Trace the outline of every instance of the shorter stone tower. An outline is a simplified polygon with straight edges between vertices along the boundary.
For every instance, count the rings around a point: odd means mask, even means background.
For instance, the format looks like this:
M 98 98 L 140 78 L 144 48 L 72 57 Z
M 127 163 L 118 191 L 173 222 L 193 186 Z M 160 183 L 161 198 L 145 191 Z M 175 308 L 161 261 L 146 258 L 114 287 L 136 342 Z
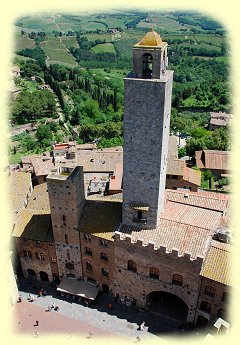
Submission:
M 155 31 L 150 31 L 144 36 L 142 40 L 133 47 L 133 72 L 128 75 L 124 80 L 125 84 L 124 93 L 124 142 L 123 171 L 123 217 L 122 222 L 126 225 L 133 225 L 143 228 L 150 229 L 158 226 L 160 214 L 163 209 L 164 203 L 166 172 L 167 164 L 171 103 L 173 72 L 166 69 L 167 65 L 167 43 L 162 41 L 159 35 Z
M 60 167 L 50 173 L 50 174 L 47 178 L 47 182 L 50 205 L 54 239 L 56 248 L 56 253 L 60 278 L 65 277 L 82 277 L 82 269 L 79 234 L 78 227 L 85 200 L 83 168 L 79 166 L 74 168 Z

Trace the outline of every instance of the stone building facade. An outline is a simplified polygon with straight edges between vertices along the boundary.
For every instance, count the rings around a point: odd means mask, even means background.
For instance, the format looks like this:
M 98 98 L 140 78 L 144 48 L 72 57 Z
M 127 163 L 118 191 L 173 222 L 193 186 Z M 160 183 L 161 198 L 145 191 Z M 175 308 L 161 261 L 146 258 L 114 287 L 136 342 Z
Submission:
M 169 126 L 171 106 L 172 72 L 166 70 L 167 64 L 166 50 L 167 46 L 155 32 L 151 31 L 134 47 L 133 72 L 125 80 L 123 200 L 110 196 L 85 196 L 83 171 L 83 167 L 66 168 L 56 167 L 47 178 L 47 182 L 37 187 L 38 193 L 33 191 L 26 209 L 21 212 L 13 232 L 20 256 L 23 272 L 26 277 L 35 276 L 39 280 L 60 281 L 72 278 L 67 281 L 78 280 L 94 283 L 105 291 L 110 291 L 119 299 L 129 298 L 138 307 L 160 313 L 181 323 L 204 324 L 213 324 L 218 316 L 228 309 L 225 296 L 233 282 L 229 279 L 230 263 L 230 246 L 213 240 L 213 235 L 218 228 L 224 225 L 229 205 L 228 196 L 220 193 L 194 192 L 184 192 L 165 189 L 168 149 Z

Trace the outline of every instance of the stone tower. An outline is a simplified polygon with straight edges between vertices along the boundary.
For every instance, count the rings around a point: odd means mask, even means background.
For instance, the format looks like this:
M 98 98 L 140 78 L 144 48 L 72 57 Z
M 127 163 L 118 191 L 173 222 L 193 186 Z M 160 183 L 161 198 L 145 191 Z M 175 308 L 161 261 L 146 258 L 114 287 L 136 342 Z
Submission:
M 59 167 L 48 175 L 47 180 L 48 193 L 49 197 L 52 223 L 54 239 L 55 243 L 57 260 L 60 278 L 65 277 L 82 277 L 82 268 L 80 248 L 80 243 L 78 226 L 85 200 L 84 186 L 83 167 L 78 166 L 74 168 Z
M 159 35 L 155 31 L 150 31 L 144 36 L 142 40 L 133 47 L 133 70 L 124 80 L 125 84 L 124 115 L 124 153 L 123 164 L 124 168 L 123 175 L 123 224 L 139 226 L 148 229 L 157 227 L 160 214 L 163 209 L 168 149 L 171 103 L 173 71 L 166 70 L 167 64 L 167 43 L 162 41 Z

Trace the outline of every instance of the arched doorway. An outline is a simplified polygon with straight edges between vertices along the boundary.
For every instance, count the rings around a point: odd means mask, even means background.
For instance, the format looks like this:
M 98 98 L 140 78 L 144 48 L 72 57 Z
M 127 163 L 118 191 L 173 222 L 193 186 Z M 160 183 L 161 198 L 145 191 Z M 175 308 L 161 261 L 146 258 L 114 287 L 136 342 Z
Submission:
M 28 277 L 28 278 L 32 279 L 36 279 L 36 272 L 32 269 L 27 269 Z
M 146 304 L 148 309 L 153 312 L 160 314 L 169 318 L 177 320 L 182 322 L 186 322 L 187 320 L 188 311 L 188 307 L 184 301 L 178 297 L 171 293 L 155 291 L 148 294 L 146 300 Z
M 208 319 L 205 317 L 201 315 L 199 315 L 197 319 L 196 326 L 198 328 L 206 328 L 208 324 Z
M 41 281 L 49 282 L 48 275 L 46 272 L 42 271 L 39 272 L 39 273 Z

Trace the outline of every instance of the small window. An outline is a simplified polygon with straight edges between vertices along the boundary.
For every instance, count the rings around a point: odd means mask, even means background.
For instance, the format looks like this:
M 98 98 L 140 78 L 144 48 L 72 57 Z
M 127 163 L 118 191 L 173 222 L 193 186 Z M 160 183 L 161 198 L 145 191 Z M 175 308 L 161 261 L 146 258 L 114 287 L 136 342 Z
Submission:
M 205 289 L 204 294 L 210 296 L 210 297 L 214 297 L 215 293 L 216 293 L 216 289 L 211 286 L 210 287 L 209 285 L 205 287 Z
M 45 260 L 45 257 L 43 253 L 40 253 L 40 258 L 41 260 Z
M 158 281 L 159 277 L 159 270 L 157 268 L 153 267 L 151 267 L 150 270 L 149 277 L 153 279 L 157 279 Z
M 54 244 L 55 243 L 51 242 L 50 241 L 49 246 L 54 246 Z
M 107 269 L 105 268 L 101 268 L 101 274 L 105 277 L 109 277 L 109 273 Z
M 71 260 L 70 256 L 70 252 L 68 250 L 67 253 L 67 258 L 69 262 Z
M 103 246 L 108 247 L 108 242 L 105 240 L 104 239 L 100 239 L 100 245 Z
M 129 260 L 128 263 L 128 268 L 126 268 L 130 271 L 137 272 L 137 265 L 135 261 L 131 260 Z
M 183 282 L 183 278 L 182 276 L 178 274 L 174 274 L 172 279 L 172 283 L 173 285 L 177 285 L 182 286 Z
M 40 256 L 38 252 L 36 252 L 35 255 L 37 260 L 40 260 Z
M 91 256 L 92 256 L 92 249 L 88 247 L 85 247 L 85 254 Z
M 27 254 L 28 258 L 32 259 L 32 255 L 31 251 L 27 251 Z
M 51 261 L 54 263 L 56 263 L 56 257 L 51 257 Z
M 84 233 L 84 240 L 90 242 L 91 242 L 91 235 Z
M 74 269 L 74 264 L 70 263 L 66 263 L 65 265 L 66 269 L 71 269 L 69 270 Z
M 64 214 L 62 217 L 63 225 L 66 226 L 66 216 Z
M 86 262 L 86 268 L 87 270 L 92 272 L 93 270 L 92 264 L 90 262 Z
M 69 235 L 65 234 L 65 243 L 68 244 L 68 236 Z
M 107 254 L 103 253 L 102 252 L 100 258 L 105 261 L 108 261 L 108 258 Z

